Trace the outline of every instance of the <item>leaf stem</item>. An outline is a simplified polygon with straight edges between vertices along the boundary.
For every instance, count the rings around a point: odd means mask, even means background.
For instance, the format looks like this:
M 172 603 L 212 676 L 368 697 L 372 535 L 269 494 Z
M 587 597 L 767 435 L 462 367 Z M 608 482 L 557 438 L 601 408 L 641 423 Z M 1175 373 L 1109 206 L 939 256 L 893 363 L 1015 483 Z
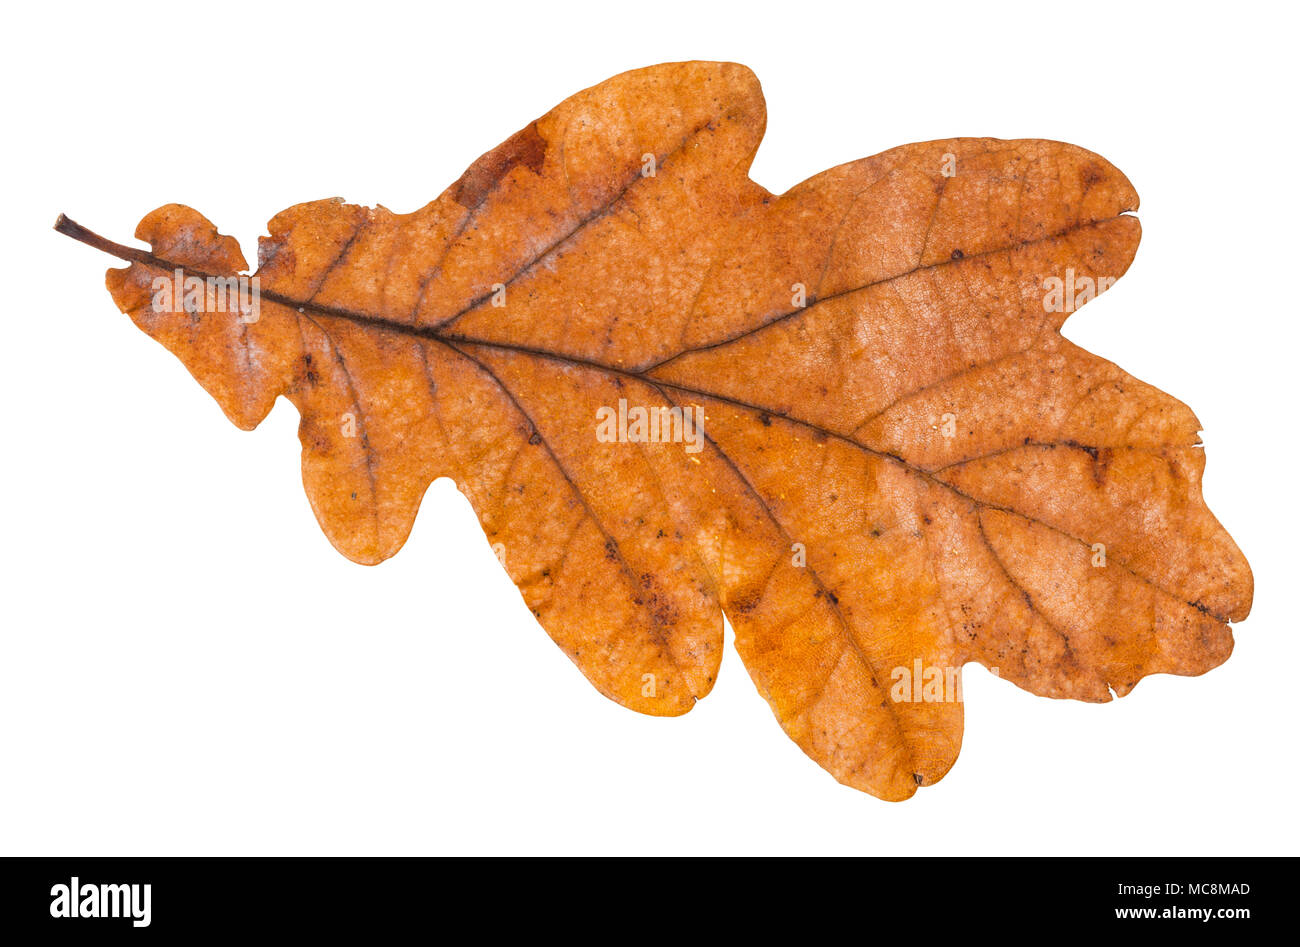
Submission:
M 60 214 L 54 225 L 54 230 L 77 241 L 126 261 L 153 264 L 158 262 L 157 258 L 147 251 L 122 245 L 109 240 L 84 227 L 64 214 Z

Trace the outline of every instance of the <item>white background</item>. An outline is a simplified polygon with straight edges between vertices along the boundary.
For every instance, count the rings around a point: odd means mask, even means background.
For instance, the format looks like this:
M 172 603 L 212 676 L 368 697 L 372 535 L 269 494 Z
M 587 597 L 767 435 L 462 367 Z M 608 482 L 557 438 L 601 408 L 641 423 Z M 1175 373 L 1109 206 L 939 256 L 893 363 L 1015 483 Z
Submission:
M 1291 598 L 1296 592 L 1297 91 L 1295 6 L 1122 4 L 860 4 L 554 3 L 391 6 L 367 3 L 21 5 L 6 11 L 3 372 L 3 623 L 0 627 L 0 854 L 430 853 L 1296 853 L 1297 630 Z M 911 141 L 962 135 L 1061 138 L 1101 153 L 1128 174 L 1142 196 L 1143 245 L 1126 279 L 1068 323 L 1066 336 L 1192 405 L 1209 451 L 1204 494 L 1255 568 L 1257 600 L 1228 664 L 1200 678 L 1150 677 L 1124 700 L 1094 706 L 1036 698 L 972 665 L 965 680 L 967 730 L 960 760 L 941 784 L 897 805 L 840 787 L 784 737 L 730 647 L 715 692 L 682 719 L 643 718 L 600 698 L 531 618 L 450 481 L 434 484 L 403 552 L 375 569 L 348 563 L 319 532 L 300 484 L 295 410 L 282 402 L 256 433 L 240 433 L 173 358 L 120 315 L 102 285 L 109 259 L 50 230 L 58 211 L 124 243 L 143 214 L 167 201 L 190 203 L 238 238 L 251 260 L 266 219 L 296 202 L 337 195 L 406 213 L 431 200 L 476 157 L 571 93 L 631 67 L 691 58 L 743 61 L 762 79 L 770 121 L 751 176 L 776 193 L 828 167 Z

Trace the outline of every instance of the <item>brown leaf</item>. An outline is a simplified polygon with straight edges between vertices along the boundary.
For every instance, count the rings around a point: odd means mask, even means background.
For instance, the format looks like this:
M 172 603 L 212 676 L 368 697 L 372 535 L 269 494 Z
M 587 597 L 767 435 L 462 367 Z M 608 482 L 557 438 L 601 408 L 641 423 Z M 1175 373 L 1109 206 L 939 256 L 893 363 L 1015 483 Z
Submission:
M 466 495 L 534 616 L 604 695 L 642 713 L 680 715 L 711 690 L 720 661 L 724 610 L 747 668 L 789 736 L 840 781 L 886 799 L 903 799 L 947 773 L 961 744 L 960 666 L 975 660 L 1036 694 L 1104 702 L 1151 673 L 1199 674 L 1225 661 L 1233 645 L 1228 623 L 1248 614 L 1253 582 L 1245 559 L 1202 502 L 1199 423 L 1186 406 L 1061 338 L 1067 313 L 1127 270 L 1138 245 L 1137 194 L 1104 158 L 1060 142 L 960 139 L 909 145 L 829 170 L 776 197 L 746 176 L 764 127 L 764 103 L 755 76 L 736 64 L 680 63 L 625 73 L 571 98 L 480 159 L 439 199 L 408 215 L 326 199 L 277 214 L 259 248 L 257 314 L 224 311 L 214 285 L 185 302 L 166 280 L 236 276 L 246 268 L 238 246 L 194 210 L 173 204 L 148 214 L 135 233 L 152 252 L 114 245 L 63 219 L 58 229 L 131 262 L 107 277 L 119 308 L 181 359 L 239 427 L 253 429 L 282 394 L 299 408 L 306 493 L 329 540 L 353 561 L 376 564 L 401 548 L 428 483 L 448 475 Z M 653 437 L 637 426 L 643 409 L 662 424 Z

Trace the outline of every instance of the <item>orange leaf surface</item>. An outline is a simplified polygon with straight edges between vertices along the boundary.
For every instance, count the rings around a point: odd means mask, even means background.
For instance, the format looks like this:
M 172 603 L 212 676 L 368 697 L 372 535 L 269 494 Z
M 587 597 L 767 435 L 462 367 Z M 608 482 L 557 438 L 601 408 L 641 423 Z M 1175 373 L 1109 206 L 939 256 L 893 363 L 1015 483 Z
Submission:
M 777 197 L 746 175 L 765 125 L 758 80 L 739 64 L 681 63 L 628 72 L 574 96 L 485 155 L 435 201 L 408 215 L 327 200 L 293 206 L 274 217 L 260 245 L 254 304 L 222 305 L 247 267 L 237 244 L 191 208 L 170 204 L 147 215 L 135 233 L 151 251 L 115 245 L 61 217 L 59 230 L 129 261 L 106 280 L 117 306 L 180 359 L 240 428 L 253 429 L 282 395 L 300 410 L 304 486 L 324 533 L 355 562 L 377 564 L 402 547 L 428 484 L 453 477 L 536 619 L 604 695 L 644 714 L 681 715 L 713 687 L 728 616 L 745 666 L 790 738 L 841 782 L 891 801 L 938 781 L 957 759 L 963 727 L 959 669 L 973 660 L 1035 694 L 1104 702 L 1152 673 L 1199 674 L 1226 660 L 1253 593 L 1248 563 L 1202 501 L 1199 423 L 1186 406 L 1060 336 L 1067 315 L 1128 270 L 1139 241 L 1136 191 L 1108 161 L 1070 144 L 963 138 L 905 146 L 823 172 Z

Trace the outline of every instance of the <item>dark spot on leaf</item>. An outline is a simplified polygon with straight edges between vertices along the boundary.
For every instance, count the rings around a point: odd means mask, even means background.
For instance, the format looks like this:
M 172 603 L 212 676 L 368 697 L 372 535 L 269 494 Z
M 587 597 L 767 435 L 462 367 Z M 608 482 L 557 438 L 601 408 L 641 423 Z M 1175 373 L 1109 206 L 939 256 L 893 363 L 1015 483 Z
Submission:
M 517 165 L 522 165 L 535 174 L 539 174 L 543 165 L 547 147 L 547 143 L 538 130 L 537 125 L 533 122 L 494 149 L 478 159 L 451 188 L 451 196 L 458 204 L 469 209 L 477 208 L 506 175 Z

